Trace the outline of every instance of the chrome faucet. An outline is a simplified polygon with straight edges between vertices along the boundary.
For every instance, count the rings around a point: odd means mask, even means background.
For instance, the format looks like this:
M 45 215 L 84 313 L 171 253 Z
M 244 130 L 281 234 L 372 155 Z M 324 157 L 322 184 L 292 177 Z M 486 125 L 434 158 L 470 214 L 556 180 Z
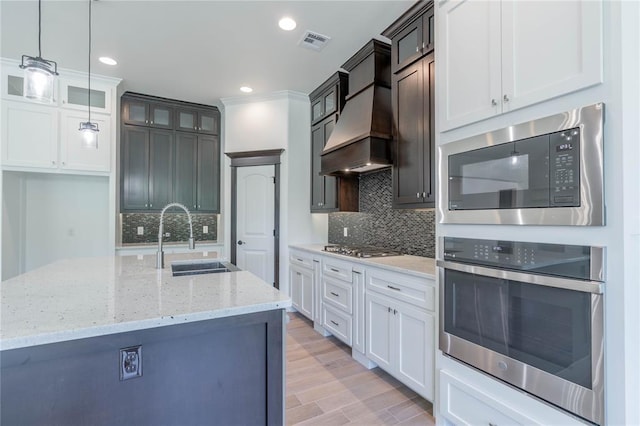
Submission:
M 162 245 L 163 239 L 163 222 L 164 214 L 166 210 L 172 207 L 178 207 L 182 209 L 186 212 L 188 219 L 190 231 L 190 236 L 188 240 L 188 245 L 191 250 L 195 249 L 195 241 L 193 235 L 193 231 L 192 220 L 191 215 L 188 209 L 183 204 L 177 203 L 169 203 L 162 209 L 160 217 L 160 222 L 158 234 L 158 247 L 156 263 L 156 268 L 160 269 L 164 268 L 164 254 Z

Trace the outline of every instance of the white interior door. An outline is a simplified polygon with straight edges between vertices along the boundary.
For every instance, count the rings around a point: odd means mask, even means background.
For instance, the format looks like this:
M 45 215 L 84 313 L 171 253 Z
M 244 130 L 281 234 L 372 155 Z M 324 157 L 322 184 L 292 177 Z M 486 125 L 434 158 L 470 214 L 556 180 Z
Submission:
M 274 241 L 275 187 L 274 180 L 276 168 L 272 165 L 267 166 L 237 167 L 237 216 L 236 263 L 239 268 L 253 273 L 268 283 L 274 283 Z

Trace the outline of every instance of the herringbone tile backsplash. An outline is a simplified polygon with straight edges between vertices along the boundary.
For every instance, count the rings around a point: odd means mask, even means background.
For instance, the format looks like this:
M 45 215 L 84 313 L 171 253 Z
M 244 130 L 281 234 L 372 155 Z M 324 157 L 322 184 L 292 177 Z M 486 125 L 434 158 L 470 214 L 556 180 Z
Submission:
M 429 257 L 435 257 L 435 209 L 426 210 L 392 209 L 392 194 L 391 169 L 386 169 L 378 172 L 361 176 L 359 186 L 360 196 L 359 205 L 360 213 L 329 213 L 328 243 L 362 245 L 370 245 L 399 251 L 406 254 Z M 343 237 L 343 227 L 348 227 L 349 237 Z

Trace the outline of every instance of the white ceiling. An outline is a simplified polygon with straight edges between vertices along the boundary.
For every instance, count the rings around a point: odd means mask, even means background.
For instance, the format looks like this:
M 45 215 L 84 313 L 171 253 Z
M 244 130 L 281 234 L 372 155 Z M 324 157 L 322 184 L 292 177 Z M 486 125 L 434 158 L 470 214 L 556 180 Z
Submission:
M 413 4 L 415 0 L 371 1 L 183 1 L 133 1 L 102 0 L 93 2 L 92 73 L 120 77 L 125 90 L 207 104 L 218 104 L 220 98 L 242 96 L 239 87 L 245 85 L 253 87 L 255 95 L 284 90 L 292 90 L 309 93 L 333 73 L 353 54 L 371 38 L 383 38 L 378 34 Z M 42 57 L 57 61 L 60 68 L 87 71 L 88 1 L 74 1 L 44 0 L 42 4 Z M 6 1 L 0 0 L 1 31 L 0 56 L 18 59 L 24 54 L 37 56 L 37 0 Z M 297 46 L 305 30 L 311 30 L 332 37 L 324 50 L 317 52 Z M 280 30 L 276 23 L 284 14 L 293 17 L 299 24 L 291 33 Z M 98 56 L 111 56 L 118 60 L 118 65 L 112 68 L 97 61 Z

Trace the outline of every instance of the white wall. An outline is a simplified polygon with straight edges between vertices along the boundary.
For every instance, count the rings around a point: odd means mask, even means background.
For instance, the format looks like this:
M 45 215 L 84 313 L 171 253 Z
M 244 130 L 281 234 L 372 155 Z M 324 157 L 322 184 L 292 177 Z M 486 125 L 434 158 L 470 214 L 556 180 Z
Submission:
M 640 196 L 638 167 L 640 163 L 638 123 L 640 119 L 638 102 L 639 48 L 638 25 L 640 16 L 638 2 L 604 1 L 604 83 L 596 86 L 458 129 L 436 135 L 436 143 L 440 145 L 463 138 L 598 102 L 605 102 L 605 181 L 606 227 L 538 227 L 455 225 L 436 225 L 438 236 L 455 236 L 605 246 L 607 250 L 605 302 L 605 329 L 606 423 L 614 425 L 640 425 L 640 387 L 639 358 L 640 322 L 638 312 L 640 306 L 639 285 L 640 272 L 639 268 Z M 436 49 L 436 67 L 440 63 Z M 443 93 L 438 93 L 437 104 Z
M 3 280 L 63 258 L 112 255 L 113 236 L 110 232 L 112 217 L 109 207 L 109 177 L 100 177 L 36 173 L 24 173 L 4 172 L 3 193 Z
M 327 215 L 311 215 L 309 210 L 310 202 L 310 132 L 309 101 L 307 95 L 289 91 L 283 91 L 264 96 L 251 96 L 222 99 L 223 107 L 223 129 L 222 147 L 223 153 L 275 149 L 285 149 L 281 156 L 280 207 L 280 289 L 288 295 L 288 245 L 295 243 L 317 243 L 325 242 L 327 237 Z M 221 208 L 221 219 L 226 253 L 230 253 L 231 220 L 229 216 L 231 207 L 230 160 L 225 154 L 223 158 L 223 202 Z

